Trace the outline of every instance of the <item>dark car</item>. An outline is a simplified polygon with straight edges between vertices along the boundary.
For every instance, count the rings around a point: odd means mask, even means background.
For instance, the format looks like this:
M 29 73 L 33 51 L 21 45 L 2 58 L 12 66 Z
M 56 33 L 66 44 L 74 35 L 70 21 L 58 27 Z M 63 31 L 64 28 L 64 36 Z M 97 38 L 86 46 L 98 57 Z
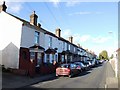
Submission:
M 77 74 L 81 71 L 81 67 L 80 66 L 75 64 L 70 63 L 68 64 L 62 64 L 57 68 L 56 69 L 56 76 L 67 76 L 71 77 L 76 74 Z
M 88 69 L 86 65 L 85 65 L 81 62 L 75 62 L 76 65 L 80 65 L 82 71 L 84 71 Z

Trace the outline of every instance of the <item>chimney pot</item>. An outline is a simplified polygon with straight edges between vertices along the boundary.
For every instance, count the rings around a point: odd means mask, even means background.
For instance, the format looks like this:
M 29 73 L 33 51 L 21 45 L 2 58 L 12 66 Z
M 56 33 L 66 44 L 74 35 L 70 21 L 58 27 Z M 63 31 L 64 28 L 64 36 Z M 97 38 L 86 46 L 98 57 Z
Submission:
M 60 28 L 57 28 L 56 31 L 56 35 L 57 37 L 61 37 L 61 32 Z
M 34 10 L 31 16 L 30 14 L 30 24 L 37 26 L 37 20 L 38 16 L 34 13 L 36 12 Z
M 72 43 L 73 43 L 73 37 L 71 35 L 69 38 L 69 42 Z
M 7 6 L 5 4 L 5 0 L 1 6 L 0 4 L 0 12 L 4 11 L 5 12 L 6 12 Z
M 38 22 L 38 27 L 41 28 L 41 24 L 39 23 Z

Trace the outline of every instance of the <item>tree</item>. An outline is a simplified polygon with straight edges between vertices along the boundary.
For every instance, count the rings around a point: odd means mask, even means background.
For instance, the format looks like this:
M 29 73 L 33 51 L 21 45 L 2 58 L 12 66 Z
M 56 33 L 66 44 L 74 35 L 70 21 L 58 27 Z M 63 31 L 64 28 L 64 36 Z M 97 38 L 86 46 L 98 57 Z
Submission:
M 99 55 L 99 59 L 104 59 L 108 60 L 108 54 L 106 50 L 103 50 Z
M 113 59 L 114 55 L 112 54 L 110 58 L 111 59 Z

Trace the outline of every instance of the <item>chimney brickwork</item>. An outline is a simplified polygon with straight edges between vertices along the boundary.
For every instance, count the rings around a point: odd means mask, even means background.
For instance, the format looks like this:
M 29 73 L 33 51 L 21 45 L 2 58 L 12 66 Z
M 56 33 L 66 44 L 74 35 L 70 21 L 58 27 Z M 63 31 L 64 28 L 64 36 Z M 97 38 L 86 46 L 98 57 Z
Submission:
M 37 26 L 37 20 L 38 16 L 35 14 L 35 10 L 32 14 L 31 16 L 30 14 L 30 24 Z
M 71 35 L 69 38 L 69 42 L 72 43 L 73 43 L 73 37 Z
M 60 28 L 57 28 L 56 31 L 56 35 L 57 37 L 61 37 L 61 32 Z
M 0 4 L 0 12 L 4 11 L 5 12 L 6 12 L 7 6 L 5 4 L 5 0 L 1 6 Z

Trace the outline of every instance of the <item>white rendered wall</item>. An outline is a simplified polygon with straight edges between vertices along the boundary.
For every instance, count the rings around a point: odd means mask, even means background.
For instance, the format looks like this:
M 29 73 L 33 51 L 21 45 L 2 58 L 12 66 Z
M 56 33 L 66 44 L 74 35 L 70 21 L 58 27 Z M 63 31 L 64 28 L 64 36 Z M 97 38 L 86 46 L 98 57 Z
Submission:
M 0 65 L 2 62 L 2 50 L 0 50 Z
M 55 48 L 59 48 L 59 42 L 58 38 L 56 38 L 50 35 L 46 34 L 45 35 L 45 49 L 46 51 L 49 47 L 49 38 L 52 37 L 52 48 L 54 49 Z M 50 55 L 50 62 L 52 62 L 52 55 Z M 45 58 L 44 62 L 46 62 L 46 55 L 45 53 Z M 56 54 L 57 56 L 58 57 L 58 49 Z M 57 59 L 56 61 L 58 61 L 58 58 Z M 55 60 L 55 55 L 54 58 Z
M 0 64 L 5 65 L 6 68 L 10 67 L 14 68 L 18 68 L 19 58 L 18 54 L 20 46 L 21 31 L 22 27 L 22 22 L 19 20 L 8 14 L 4 12 L 1 12 L 0 15 L 0 50 L 2 50 L 2 60 L 0 57 L 0 62 L 3 62 L 1 63 Z M 16 53 L 15 53 L 11 51 L 16 51 Z
M 37 30 L 31 28 L 27 26 L 23 26 L 22 31 L 21 43 L 21 47 L 25 47 L 28 48 L 34 45 L 35 43 L 35 31 L 37 31 Z M 40 34 L 39 37 L 39 45 L 43 47 L 44 47 L 44 40 L 45 36 L 43 32 L 38 31 Z

